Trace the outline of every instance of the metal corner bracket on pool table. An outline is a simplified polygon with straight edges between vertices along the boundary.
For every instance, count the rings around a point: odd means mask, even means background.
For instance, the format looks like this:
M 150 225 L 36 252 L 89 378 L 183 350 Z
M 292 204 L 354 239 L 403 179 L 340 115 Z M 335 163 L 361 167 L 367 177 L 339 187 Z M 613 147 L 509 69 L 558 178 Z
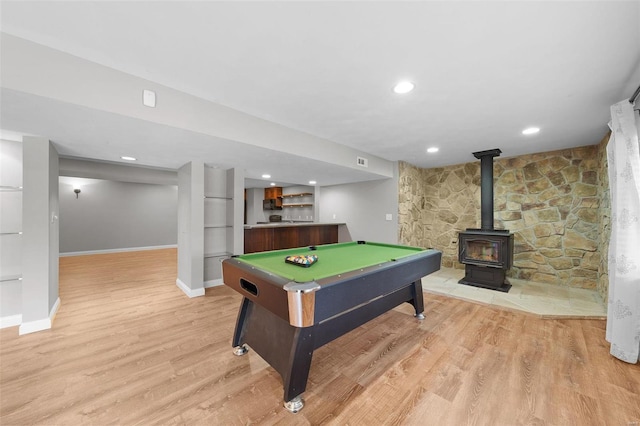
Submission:
M 421 278 L 440 269 L 441 253 L 435 250 L 428 250 L 417 254 L 326 278 L 308 282 L 294 282 L 277 274 L 266 271 L 234 258 L 223 261 L 224 283 L 243 295 L 236 323 L 232 344 L 235 355 L 244 355 L 250 347 L 277 371 L 282 376 L 284 392 L 284 407 L 292 413 L 300 411 L 305 404 L 301 397 L 305 390 L 314 350 L 407 301 L 414 307 L 416 318 L 423 319 L 424 307 Z

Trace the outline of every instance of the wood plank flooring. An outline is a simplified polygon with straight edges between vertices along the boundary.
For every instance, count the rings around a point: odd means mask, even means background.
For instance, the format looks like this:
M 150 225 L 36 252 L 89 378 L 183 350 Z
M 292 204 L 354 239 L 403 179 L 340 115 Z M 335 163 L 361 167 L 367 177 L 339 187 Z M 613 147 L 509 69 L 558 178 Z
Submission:
M 240 358 L 232 355 L 230 343 L 241 297 L 225 286 L 207 289 L 205 297 L 189 299 L 176 287 L 176 253 L 174 249 L 60 258 L 60 309 L 50 330 L 18 337 L 17 327 L 0 330 L 0 425 L 139 425 L 174 424 L 223 425 L 246 424 L 319 425 L 640 425 L 640 365 L 628 365 L 609 356 L 604 321 L 548 319 L 425 293 L 425 321 L 415 320 L 409 305 L 401 306 L 315 351 L 302 412 L 294 415 L 282 408 L 282 379 L 254 351 Z

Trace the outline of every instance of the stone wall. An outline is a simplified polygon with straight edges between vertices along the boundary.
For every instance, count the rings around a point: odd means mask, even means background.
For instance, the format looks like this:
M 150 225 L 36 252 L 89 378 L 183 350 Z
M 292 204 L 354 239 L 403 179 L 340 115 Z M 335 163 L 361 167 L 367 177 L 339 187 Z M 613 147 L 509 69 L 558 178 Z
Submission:
M 443 252 L 442 267 L 461 267 L 457 262 L 457 235 L 460 230 L 478 227 L 480 212 L 480 161 L 441 168 L 421 169 L 403 162 L 399 162 L 399 241 L 404 244 L 428 248 L 435 248 Z
M 566 286 L 595 289 L 599 286 L 599 272 L 602 268 L 600 249 L 606 244 L 599 239 L 602 231 L 600 205 L 603 186 L 599 179 L 602 168 L 602 144 L 510 158 L 494 158 L 494 226 L 498 229 L 508 229 L 514 233 L 515 249 L 514 264 L 508 276 L 534 281 Z M 480 228 L 480 160 L 474 162 L 440 168 L 420 169 L 406 163 L 399 164 L 399 241 L 404 244 L 440 249 L 443 253 L 443 267 L 464 268 L 457 260 L 457 233 L 468 228 Z
M 598 270 L 598 275 L 597 290 L 604 301 L 606 307 L 608 298 L 608 244 L 610 240 L 611 228 L 610 218 L 611 212 L 606 148 L 609 140 L 610 133 L 602 140 L 598 146 L 598 158 L 599 192 L 601 201 L 600 206 L 599 231 L 600 237 L 598 247 L 598 251 L 600 254 L 600 264 Z

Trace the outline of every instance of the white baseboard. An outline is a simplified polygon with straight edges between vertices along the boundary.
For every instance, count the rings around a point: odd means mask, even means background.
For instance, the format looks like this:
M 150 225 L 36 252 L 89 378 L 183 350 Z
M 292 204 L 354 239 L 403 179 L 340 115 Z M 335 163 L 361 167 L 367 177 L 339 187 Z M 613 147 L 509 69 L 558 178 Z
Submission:
M 21 313 L 16 315 L 12 315 L 3 317 L 0 317 L 0 329 L 16 326 L 20 325 L 22 322 L 22 317 Z
M 85 255 L 100 254 L 114 253 L 127 252 L 140 251 L 155 250 L 173 248 L 177 248 L 177 244 L 173 245 L 152 246 L 142 247 L 122 248 L 116 249 L 94 250 L 88 251 L 70 252 L 60 253 L 58 257 L 64 257 Z
M 204 283 L 204 288 L 209 288 L 224 285 L 224 283 L 222 279 L 221 278 L 219 279 L 212 280 L 206 281 Z
M 53 320 L 59 308 L 60 304 L 60 298 L 57 299 L 49 314 L 49 317 L 44 319 L 34 321 L 24 322 L 20 324 L 19 331 L 19 335 L 22 335 L 40 331 L 50 329 L 52 325 Z
M 176 279 L 176 285 L 190 298 L 202 296 L 204 296 L 205 293 L 204 288 L 196 289 L 192 289 L 179 279 Z

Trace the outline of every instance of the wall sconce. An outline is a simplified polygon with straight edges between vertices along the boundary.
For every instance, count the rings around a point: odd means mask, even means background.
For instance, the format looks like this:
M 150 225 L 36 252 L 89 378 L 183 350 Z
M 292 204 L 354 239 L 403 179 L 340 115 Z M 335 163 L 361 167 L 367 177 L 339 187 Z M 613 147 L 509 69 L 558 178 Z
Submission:
M 74 193 L 76 194 L 76 198 L 78 198 L 78 196 L 81 191 L 81 189 L 79 188 L 74 188 Z

